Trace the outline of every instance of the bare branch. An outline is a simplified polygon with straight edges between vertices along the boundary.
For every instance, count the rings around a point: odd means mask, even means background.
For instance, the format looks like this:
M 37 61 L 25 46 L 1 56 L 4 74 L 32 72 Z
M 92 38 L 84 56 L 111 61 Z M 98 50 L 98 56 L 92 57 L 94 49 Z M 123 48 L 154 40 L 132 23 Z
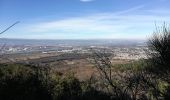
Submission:
M 1 34 L 2 34 L 7 31 L 14 26 L 19 23 L 21 22 L 18 21 L 16 22 L 10 26 L 6 28 L 6 29 L 1 32 L 0 33 Z

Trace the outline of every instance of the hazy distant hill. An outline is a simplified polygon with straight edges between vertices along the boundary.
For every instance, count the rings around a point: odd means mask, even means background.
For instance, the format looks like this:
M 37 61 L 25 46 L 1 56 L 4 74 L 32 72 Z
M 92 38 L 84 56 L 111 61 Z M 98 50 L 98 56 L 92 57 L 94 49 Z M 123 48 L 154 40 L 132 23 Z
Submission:
M 145 40 L 130 40 L 116 39 L 110 40 L 112 39 L 101 39 L 91 40 L 93 39 L 87 40 L 83 40 L 79 39 L 75 40 L 67 40 L 69 39 L 61 40 L 44 40 L 46 39 L 42 40 L 28 39 L 11 39 L 1 38 L 0 41 L 0 45 L 1 45 L 5 44 L 10 46 L 19 45 L 46 45 L 50 46 L 59 45 L 74 46 L 93 46 L 91 45 L 97 46 L 99 45 L 104 46 L 102 45 L 107 46 L 105 45 L 110 46 L 132 46 L 141 45 L 145 45 Z

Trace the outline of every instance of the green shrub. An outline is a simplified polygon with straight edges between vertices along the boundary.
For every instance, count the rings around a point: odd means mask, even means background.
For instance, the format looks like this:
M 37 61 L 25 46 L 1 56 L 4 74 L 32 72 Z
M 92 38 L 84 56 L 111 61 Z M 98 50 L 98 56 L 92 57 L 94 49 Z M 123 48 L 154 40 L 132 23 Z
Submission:
M 142 59 L 135 61 L 127 63 L 128 64 L 119 64 L 113 65 L 114 70 L 117 70 L 122 72 L 125 71 L 131 70 L 136 71 L 140 71 L 148 67 L 149 65 L 149 61 Z
M 53 99 L 56 100 L 73 100 L 77 99 L 76 100 L 81 96 L 81 91 L 82 93 L 81 89 L 80 82 L 73 76 L 72 75 L 68 76 L 67 75 L 62 77 L 57 77 L 53 78 L 53 82 L 54 86 L 52 90 L 53 92 Z
M 28 66 L 15 64 L 12 64 L 8 65 L 0 65 L 0 99 L 5 100 L 85 100 L 89 99 L 98 100 L 102 100 L 108 98 L 109 100 L 110 96 L 105 93 L 98 91 L 94 88 L 91 87 L 89 83 L 85 85 L 77 79 L 71 74 L 63 75 L 60 73 L 52 71 L 50 71 L 45 68 L 38 67 L 32 66 Z M 86 89 L 84 88 L 82 87 L 86 87 Z
M 17 65 L 1 65 L 0 68 L 0 98 L 4 100 L 36 100 L 40 99 L 42 100 L 46 100 L 50 99 L 50 95 L 46 89 L 42 84 L 41 80 L 39 80 L 34 71 L 30 68 L 25 66 Z
M 91 85 L 94 84 L 88 81 L 90 80 L 86 80 L 86 81 L 81 83 L 82 93 L 81 100 L 111 100 L 111 94 L 107 93 L 106 92 L 97 90 L 96 88 Z

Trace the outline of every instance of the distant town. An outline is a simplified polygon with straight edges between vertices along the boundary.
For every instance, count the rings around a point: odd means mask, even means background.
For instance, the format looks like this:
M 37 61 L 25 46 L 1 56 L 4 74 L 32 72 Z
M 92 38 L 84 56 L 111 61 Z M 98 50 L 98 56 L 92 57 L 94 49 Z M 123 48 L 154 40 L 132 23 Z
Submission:
M 132 41 L 127 40 L 45 40 L 26 40 L 14 39 L 16 40 L 8 39 L 3 39 L 3 42 L 1 42 L 1 55 L 4 55 L 9 54 L 7 55 L 14 54 L 28 54 L 28 55 L 33 53 L 48 54 L 52 54 L 71 53 L 86 54 L 90 54 L 92 50 L 96 50 L 99 52 L 103 52 L 112 54 L 114 59 L 128 59 L 135 60 L 142 59 L 146 59 L 147 57 L 145 53 L 146 53 L 147 48 L 145 44 L 145 41 L 140 41 L 130 40 Z M 3 43 L 4 41 L 4 45 Z

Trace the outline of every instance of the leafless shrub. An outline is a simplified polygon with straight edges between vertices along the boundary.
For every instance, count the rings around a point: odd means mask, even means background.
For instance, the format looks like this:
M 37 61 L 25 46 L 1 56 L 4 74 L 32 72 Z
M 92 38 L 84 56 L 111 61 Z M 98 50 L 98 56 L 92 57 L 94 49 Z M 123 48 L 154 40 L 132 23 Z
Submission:
M 100 75 L 100 80 L 103 84 L 103 85 L 107 90 L 107 92 L 111 93 L 113 99 L 134 100 L 146 100 L 152 97 L 153 98 L 154 98 L 157 100 L 160 98 L 161 93 L 158 88 L 158 83 L 155 77 L 150 73 L 144 70 L 137 71 L 131 70 L 126 70 L 122 72 L 113 68 L 111 61 L 110 56 L 103 52 L 97 52 L 93 51 L 93 55 L 91 59 L 91 62 L 94 64 Z M 148 95 L 149 94 L 151 95 Z

